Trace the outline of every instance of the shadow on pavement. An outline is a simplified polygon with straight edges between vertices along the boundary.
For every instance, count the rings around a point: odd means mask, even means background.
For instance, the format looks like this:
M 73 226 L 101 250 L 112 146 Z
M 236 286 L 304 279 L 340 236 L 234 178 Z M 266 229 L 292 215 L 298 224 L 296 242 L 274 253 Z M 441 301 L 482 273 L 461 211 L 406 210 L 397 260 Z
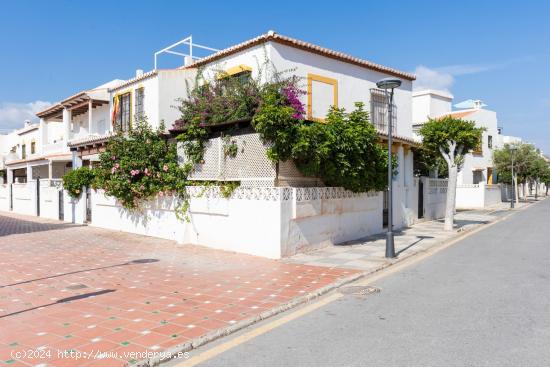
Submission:
M 0 237 L 5 236 L 16 234 L 25 234 L 29 233 L 47 231 L 64 229 L 68 228 L 72 228 L 79 225 L 68 223 L 61 222 L 57 223 L 42 223 L 34 221 L 17 218 L 9 217 L 11 216 L 0 215 Z
M 2 288 L 25 284 L 33 282 L 38 281 L 60 277 L 68 275 L 76 274 L 89 271 L 93 271 L 123 266 L 130 265 L 142 264 L 146 264 L 161 261 L 157 259 L 137 259 L 139 260 L 134 260 L 124 263 L 94 268 L 79 270 L 71 272 L 44 277 L 40 278 L 32 279 L 15 283 L 0 286 L 0 290 Z
M 34 310 L 40 308 L 66 303 L 78 300 L 97 296 L 109 293 L 115 292 L 115 289 L 108 289 L 94 292 L 86 293 L 57 300 L 58 301 L 50 303 L 14 312 L 4 315 L 0 316 L 0 319 L 16 315 Z

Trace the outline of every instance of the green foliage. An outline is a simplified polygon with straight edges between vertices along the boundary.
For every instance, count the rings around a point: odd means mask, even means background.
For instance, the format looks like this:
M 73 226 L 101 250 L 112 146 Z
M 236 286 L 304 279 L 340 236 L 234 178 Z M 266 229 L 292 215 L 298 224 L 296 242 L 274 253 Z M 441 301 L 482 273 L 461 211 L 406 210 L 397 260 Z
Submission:
M 182 143 L 184 152 L 190 163 L 195 164 L 201 163 L 203 161 L 204 147 L 205 141 L 208 135 L 208 132 L 205 127 L 201 126 L 197 121 L 193 121 L 186 125 L 186 130 L 177 137 L 177 140 Z
M 519 144 L 515 145 L 505 144 L 504 147 L 493 152 L 493 160 L 498 176 L 498 182 L 511 183 L 512 155 L 514 160 L 514 174 L 517 178 L 519 182 L 526 182 L 532 180 L 539 180 L 547 175 L 548 168 L 548 164 L 541 156 L 538 150 L 531 144 Z
M 355 192 L 364 192 L 372 190 L 383 190 L 387 183 L 386 175 L 387 171 L 387 151 L 383 149 L 379 143 L 378 135 L 373 125 L 369 122 L 368 114 L 363 108 L 363 104 L 357 102 L 355 110 L 347 114 L 344 109 L 332 108 L 327 116 L 325 123 L 302 123 L 292 118 L 292 112 L 278 98 L 275 92 L 268 94 L 253 121 L 256 129 L 264 139 L 272 145 L 268 155 L 273 161 L 293 159 L 300 171 L 307 176 L 320 177 L 327 186 L 340 186 Z
M 224 157 L 227 158 L 227 157 L 234 158 L 237 156 L 238 150 L 238 146 L 235 140 L 231 140 L 231 135 L 224 135 L 222 139 L 223 143 L 223 147 Z
M 268 158 L 274 161 L 284 161 L 291 158 L 293 145 L 296 144 L 298 131 L 300 126 L 299 121 L 294 117 L 295 109 L 287 103 L 286 97 L 282 94 L 278 84 L 272 84 L 264 88 L 262 95 L 262 102 L 253 118 L 252 123 L 255 130 L 259 132 L 263 140 L 272 143 L 267 152 Z
M 485 130 L 482 128 L 476 128 L 474 121 L 466 121 L 448 116 L 440 119 L 431 119 L 423 125 L 419 132 L 423 139 L 423 147 L 430 152 L 439 152 L 440 146 L 448 153 L 457 153 L 448 151 L 448 143 L 452 141 L 456 142 L 456 149 L 462 148 L 462 152 L 465 153 L 477 147 L 481 138 L 481 133 Z
M 438 178 L 446 178 L 448 175 L 448 168 L 446 163 L 444 159 L 440 153 L 436 153 L 420 147 L 414 150 L 414 174 L 421 176 L 431 176 L 432 174 L 436 174 Z
M 88 167 L 81 167 L 72 170 L 66 173 L 63 177 L 63 186 L 67 191 L 71 197 L 76 198 L 80 197 L 83 187 L 90 187 L 94 186 L 96 175 L 96 170 Z
M 441 156 L 441 149 L 446 154 L 454 158 L 463 155 L 476 148 L 479 144 L 484 128 L 476 128 L 474 121 L 466 121 L 448 116 L 438 119 L 431 119 L 423 125 L 419 132 L 423 139 L 422 145 L 431 157 Z M 452 161 L 455 164 L 460 163 Z M 434 160 L 433 164 L 437 163 Z M 451 151 L 452 147 L 455 148 Z
M 186 195 L 185 191 L 187 179 L 191 166 L 179 167 L 177 160 L 177 153 L 175 144 L 171 144 L 161 135 L 165 127 L 161 126 L 157 131 L 153 131 L 146 121 L 139 121 L 129 133 L 127 137 L 120 134 L 111 138 L 107 144 L 106 149 L 100 156 L 100 165 L 97 169 L 98 186 L 105 190 L 106 195 L 116 197 L 125 208 L 133 209 L 138 208 L 141 201 L 153 199 L 158 195 L 162 196 L 175 194 L 182 197 Z

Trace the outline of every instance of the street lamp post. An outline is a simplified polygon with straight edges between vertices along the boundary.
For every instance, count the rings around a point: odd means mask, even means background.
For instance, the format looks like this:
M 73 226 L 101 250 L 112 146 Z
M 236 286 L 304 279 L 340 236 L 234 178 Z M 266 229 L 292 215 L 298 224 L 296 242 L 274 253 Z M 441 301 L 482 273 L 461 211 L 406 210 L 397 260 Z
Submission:
M 399 87 L 401 84 L 401 80 L 393 78 L 384 78 L 376 83 L 378 88 L 385 90 L 386 100 L 388 103 L 388 224 L 386 236 L 386 245 L 385 258 L 394 258 L 395 256 L 394 238 L 393 231 L 393 194 L 392 183 L 393 179 L 392 158 L 392 117 L 394 89 Z M 390 96 L 388 101 L 388 90 L 390 90 Z
M 511 164 L 512 162 L 511 171 L 512 187 L 513 191 L 511 201 L 511 208 L 512 210 L 515 206 L 515 200 L 516 190 L 514 176 L 514 156 L 516 149 L 515 147 L 511 147 L 510 149 L 511 153 Z

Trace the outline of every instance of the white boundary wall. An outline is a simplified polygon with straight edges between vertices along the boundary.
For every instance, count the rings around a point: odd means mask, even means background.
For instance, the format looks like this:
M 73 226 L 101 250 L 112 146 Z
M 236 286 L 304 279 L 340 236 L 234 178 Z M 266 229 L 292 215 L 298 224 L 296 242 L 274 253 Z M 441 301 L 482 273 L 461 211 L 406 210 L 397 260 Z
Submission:
M 61 189 L 57 186 L 53 186 L 49 180 L 40 181 L 40 217 L 52 219 L 59 219 L 59 193 Z
M 437 219 L 445 217 L 445 212 L 447 196 L 448 180 L 446 179 L 438 179 L 425 177 L 421 177 L 423 184 L 423 196 L 424 202 L 423 206 L 424 210 L 424 219 Z
M 12 184 L 13 206 L 12 211 L 19 214 L 28 215 L 37 215 L 36 190 L 36 181 L 26 183 L 16 183 Z
M 66 190 L 63 190 L 63 205 L 64 221 L 77 224 L 84 224 L 86 221 L 86 203 L 83 194 L 78 198 L 73 199 Z M 81 192 L 85 192 L 84 187 Z
M 480 209 L 494 205 L 502 202 L 500 185 L 486 185 L 484 182 L 479 184 L 473 184 L 457 185 L 456 200 L 456 209 Z
M 9 211 L 10 207 L 9 198 L 10 192 L 10 188 L 8 184 L 1 184 L 0 187 L 0 211 Z
M 228 200 L 221 196 L 217 188 L 191 187 L 190 196 L 189 222 L 177 219 L 174 209 L 179 203 L 172 197 L 159 198 L 144 205 L 142 212 L 132 212 L 125 209 L 113 198 L 108 197 L 100 190 L 92 193 L 92 225 L 99 227 L 175 240 L 181 243 L 189 243 L 272 258 L 279 258 L 312 248 L 359 239 L 382 231 L 382 193 L 355 194 L 339 188 L 239 187 Z

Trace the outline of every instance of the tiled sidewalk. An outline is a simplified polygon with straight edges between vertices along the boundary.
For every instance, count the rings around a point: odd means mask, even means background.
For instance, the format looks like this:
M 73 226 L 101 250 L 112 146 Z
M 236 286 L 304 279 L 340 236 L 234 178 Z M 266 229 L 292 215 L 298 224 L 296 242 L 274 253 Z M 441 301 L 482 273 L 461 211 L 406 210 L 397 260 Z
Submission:
M 410 228 L 395 232 L 394 241 L 397 260 L 400 260 L 444 243 L 457 236 L 459 232 L 470 229 L 483 224 L 491 222 L 501 216 L 509 213 L 509 203 L 502 203 L 485 210 L 463 211 L 456 214 L 455 219 L 456 231 L 448 232 L 443 230 L 443 221 L 427 221 L 416 224 Z M 394 262 L 385 258 L 385 233 L 346 244 L 332 246 L 307 253 L 299 254 L 283 261 L 293 264 L 301 264 L 315 266 L 324 266 L 330 269 L 338 267 L 372 272 L 387 266 Z M 517 208 L 523 208 L 527 203 L 519 203 Z
M 123 366 L 130 358 L 122 358 L 124 352 L 161 351 L 220 328 L 226 327 L 326 286 L 357 271 L 287 263 L 193 246 L 179 246 L 170 241 L 26 217 L 0 212 L 0 365 L 19 366 Z M 98 351 L 116 353 L 121 358 L 86 359 L 62 358 L 61 351 L 94 353 Z M 36 351 L 33 358 L 15 355 L 30 350 Z

